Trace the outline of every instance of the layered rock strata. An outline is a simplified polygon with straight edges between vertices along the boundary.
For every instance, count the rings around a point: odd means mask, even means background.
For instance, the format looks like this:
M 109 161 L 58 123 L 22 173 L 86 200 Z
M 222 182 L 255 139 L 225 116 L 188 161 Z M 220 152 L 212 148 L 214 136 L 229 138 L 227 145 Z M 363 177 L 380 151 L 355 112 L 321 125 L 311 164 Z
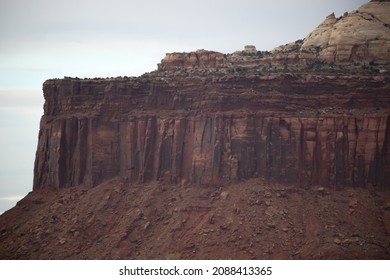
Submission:
M 42 118 L 35 167 L 34 190 L 42 188 L 60 188 L 81 185 L 94 186 L 108 179 L 118 176 L 126 177 L 131 184 L 153 180 L 164 180 L 171 183 L 191 183 L 211 185 L 221 185 L 239 180 L 261 176 L 282 182 L 299 184 L 303 186 L 316 185 L 335 187 L 349 186 L 364 187 L 385 187 L 390 185 L 390 114 L 389 77 L 275 74 L 270 76 L 246 76 L 167 78 L 140 78 L 104 80 L 92 80 L 66 79 L 46 81 L 43 88 L 46 102 L 44 108 L 45 114 Z

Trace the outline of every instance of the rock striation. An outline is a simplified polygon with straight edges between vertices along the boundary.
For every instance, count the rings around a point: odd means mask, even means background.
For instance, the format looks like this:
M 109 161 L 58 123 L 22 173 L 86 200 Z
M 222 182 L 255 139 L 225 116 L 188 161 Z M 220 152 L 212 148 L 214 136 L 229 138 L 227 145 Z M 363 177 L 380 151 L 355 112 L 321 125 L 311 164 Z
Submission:
M 45 114 L 42 118 L 35 168 L 34 189 L 46 187 L 62 188 L 84 184 L 93 186 L 116 176 L 126 177 L 131 182 L 141 182 L 163 179 L 173 183 L 191 182 L 202 184 L 223 184 L 242 179 L 263 176 L 284 182 L 307 185 L 344 186 L 388 185 L 390 178 L 390 116 L 389 77 L 339 76 L 304 76 L 277 74 L 271 76 L 246 76 L 148 79 L 82 80 L 68 79 L 47 81 L 44 85 L 45 100 Z
M 69 78 L 48 80 L 42 85 L 45 98 L 44 113 L 41 122 L 34 174 L 34 190 L 64 188 L 81 185 L 92 187 L 115 177 L 122 177 L 130 184 L 159 180 L 173 184 L 223 185 L 250 178 L 263 177 L 280 182 L 305 186 L 387 188 L 390 184 L 390 76 L 387 71 L 390 62 L 389 1 L 372 1 L 357 10 L 338 19 L 331 15 L 305 39 L 268 52 L 258 52 L 254 46 L 247 46 L 245 51 L 227 55 L 212 51 L 200 50 L 195 52 L 167 54 L 158 66 L 158 70 L 137 78 L 87 79 Z

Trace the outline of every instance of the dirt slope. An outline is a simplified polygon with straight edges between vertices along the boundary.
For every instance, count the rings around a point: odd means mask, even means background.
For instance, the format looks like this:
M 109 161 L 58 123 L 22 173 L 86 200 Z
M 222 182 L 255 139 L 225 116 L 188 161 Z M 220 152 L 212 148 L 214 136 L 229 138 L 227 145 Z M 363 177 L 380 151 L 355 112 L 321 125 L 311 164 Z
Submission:
M 390 259 L 390 205 L 389 192 L 378 192 L 365 189 L 354 189 L 334 190 L 319 188 L 307 190 L 294 186 L 284 186 L 267 182 L 261 179 L 254 179 L 224 187 L 172 186 L 160 182 L 144 185 L 129 185 L 125 179 L 116 178 L 91 189 L 85 189 L 81 186 L 62 190 L 48 194 L 44 191 L 31 193 L 15 207 L 0 217 L 0 259 L 7 259 Z

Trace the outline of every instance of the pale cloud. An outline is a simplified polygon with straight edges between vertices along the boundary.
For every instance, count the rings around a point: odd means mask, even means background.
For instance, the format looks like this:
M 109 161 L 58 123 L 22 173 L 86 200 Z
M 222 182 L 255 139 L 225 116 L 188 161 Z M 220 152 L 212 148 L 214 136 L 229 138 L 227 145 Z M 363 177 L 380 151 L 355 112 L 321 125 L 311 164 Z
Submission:
M 39 112 L 43 113 L 43 101 L 44 103 L 43 92 L 40 90 L 33 89 L 5 88 L 0 88 L 0 110 L 14 110 L 17 114 L 20 109 L 19 113 L 25 112 L 24 110 L 28 110 L 32 112 Z
M 22 194 L 26 194 L 32 189 L 33 171 L 35 152 L 37 145 L 40 118 L 43 113 L 43 98 L 41 90 L 17 89 L 6 89 L 2 88 L 0 91 L 0 179 L 0 212 L 14 206 L 14 202 L 22 197 Z
M 16 202 L 22 199 L 25 196 L 20 196 L 14 195 L 12 196 L 0 197 L 0 200 L 8 201 L 12 202 Z
M 15 206 L 17 202 L 23 198 L 25 196 L 17 195 L 12 195 L 14 196 L 10 196 L 0 197 L 0 215 L 4 213 L 4 211 L 5 211 Z

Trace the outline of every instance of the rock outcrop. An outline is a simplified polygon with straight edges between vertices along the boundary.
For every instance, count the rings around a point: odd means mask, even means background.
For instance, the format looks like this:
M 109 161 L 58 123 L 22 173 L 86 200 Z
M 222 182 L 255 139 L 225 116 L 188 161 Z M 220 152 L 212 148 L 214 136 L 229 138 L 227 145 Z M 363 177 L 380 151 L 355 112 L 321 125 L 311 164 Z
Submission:
M 358 9 L 339 18 L 335 18 L 334 14 L 328 16 L 324 22 L 304 40 L 300 51 L 308 51 L 316 47 L 319 52 L 319 58 L 324 61 L 332 63 L 346 63 L 357 62 L 378 63 L 388 63 L 390 59 L 390 1 L 371 1 Z
M 232 70 L 244 67 L 257 71 L 271 71 L 280 70 L 295 72 L 322 70 L 326 69 L 333 71 L 347 73 L 358 71 L 369 68 L 375 72 L 390 72 L 390 1 L 372 1 L 357 9 L 338 18 L 332 13 L 312 32 L 306 38 L 277 47 L 270 52 L 257 51 L 255 46 L 249 45 L 245 46 L 243 50 L 230 54 L 224 54 L 212 51 L 200 50 L 188 53 L 168 53 L 158 66 L 159 71 L 186 71 L 195 69 L 199 72 L 212 69 L 217 70 L 223 74 L 231 73 Z
M 197 50 L 196 52 L 184 53 L 168 53 L 158 66 L 158 70 L 172 70 L 198 67 L 199 68 L 216 68 L 224 66 L 225 62 L 224 54 L 218 52 L 202 50 Z

